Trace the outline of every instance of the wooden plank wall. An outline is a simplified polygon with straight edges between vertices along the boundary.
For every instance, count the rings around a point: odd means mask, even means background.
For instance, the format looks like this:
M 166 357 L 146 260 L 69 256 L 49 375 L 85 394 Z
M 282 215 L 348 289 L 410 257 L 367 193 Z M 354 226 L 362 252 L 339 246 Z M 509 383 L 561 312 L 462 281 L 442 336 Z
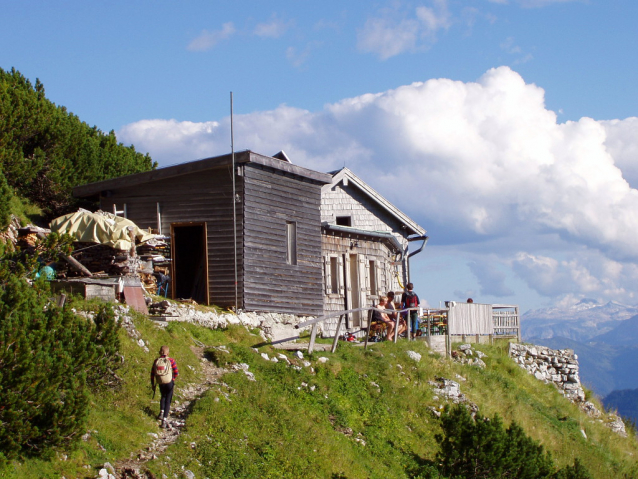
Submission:
M 244 228 L 245 244 L 245 309 L 255 311 L 268 311 L 307 315 L 320 315 L 322 311 L 323 286 L 322 277 L 320 212 L 321 184 L 253 163 L 247 163 L 244 168 L 244 206 L 245 223 Z M 297 265 L 286 263 L 287 242 L 286 237 L 286 221 L 295 221 L 297 226 Z
M 161 204 L 162 234 L 170 235 L 170 223 L 199 222 L 206 222 L 208 235 L 209 279 L 209 303 L 224 307 L 234 306 L 235 300 L 232 201 L 232 178 L 229 166 L 146 183 L 138 186 L 111 190 L 111 197 L 101 197 L 101 208 L 112 213 L 114 202 L 120 210 L 126 202 L 127 208 L 127 217 L 136 223 L 141 228 L 157 228 L 157 201 Z M 238 276 L 239 304 L 243 308 L 242 287 L 242 249 L 242 212 L 241 203 L 237 203 Z M 238 193 L 243 189 L 242 178 L 238 176 L 236 186 Z

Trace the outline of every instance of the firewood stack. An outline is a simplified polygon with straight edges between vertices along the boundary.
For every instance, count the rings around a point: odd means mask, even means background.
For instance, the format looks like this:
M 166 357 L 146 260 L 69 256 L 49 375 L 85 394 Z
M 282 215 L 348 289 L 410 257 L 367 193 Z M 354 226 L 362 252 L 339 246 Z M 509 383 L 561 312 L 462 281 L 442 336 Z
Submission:
M 170 273 L 170 257 L 171 251 L 169 237 L 160 237 L 142 244 L 137 247 L 137 253 L 142 261 L 152 262 L 154 274 L 160 273 L 168 276 Z
M 128 261 L 128 253 L 125 251 L 118 250 L 106 245 L 95 243 L 73 242 L 74 252 L 72 256 L 88 269 L 92 273 L 101 273 L 114 276 L 126 274 L 130 272 Z M 78 274 L 73 271 L 69 271 L 67 276 L 77 276 Z

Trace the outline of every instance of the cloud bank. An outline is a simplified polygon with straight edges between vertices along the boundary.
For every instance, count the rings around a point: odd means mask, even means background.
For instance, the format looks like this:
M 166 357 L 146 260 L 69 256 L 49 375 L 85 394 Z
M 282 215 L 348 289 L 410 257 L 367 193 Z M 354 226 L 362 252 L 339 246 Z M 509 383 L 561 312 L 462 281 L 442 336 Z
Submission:
M 347 165 L 446 244 L 454 245 L 472 255 L 470 267 L 483 293 L 501 297 L 514 294 L 505 284 L 504 267 L 540 294 L 551 297 L 587 295 L 626 301 L 634 300 L 633 285 L 638 278 L 636 238 L 638 234 L 638 118 L 602 122 L 588 118 L 558 124 L 555 113 L 544 108 L 544 89 L 529 83 L 507 66 L 489 70 L 478 81 L 466 83 L 447 79 L 434 79 L 375 94 L 366 94 L 326 106 L 321 112 L 311 112 L 284 105 L 273 110 L 235 116 L 235 146 L 270 155 L 283 148 L 295 163 L 321 171 L 329 171 Z M 143 120 L 126 126 L 117 134 L 121 140 L 149 153 L 163 165 L 229 152 L 229 118 L 213 122 L 198 123 L 169 120 Z M 498 269 L 476 258 L 490 254 Z

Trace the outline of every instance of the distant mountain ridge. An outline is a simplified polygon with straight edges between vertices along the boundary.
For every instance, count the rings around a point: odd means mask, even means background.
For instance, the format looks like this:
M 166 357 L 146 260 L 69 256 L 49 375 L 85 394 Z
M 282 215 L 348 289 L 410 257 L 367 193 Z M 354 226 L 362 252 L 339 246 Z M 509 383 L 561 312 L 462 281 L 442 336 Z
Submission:
M 581 377 L 584 384 L 602 397 L 609 395 L 612 391 L 638 388 L 638 368 L 634 367 L 638 359 L 638 307 L 611 301 L 601 304 L 589 299 L 585 299 L 567 309 L 555 307 L 528 311 L 521 317 L 522 334 L 524 341 L 557 349 L 569 348 L 574 350 L 579 357 Z
M 623 322 L 638 314 L 638 307 L 627 305 L 612 301 L 602 304 L 590 299 L 583 299 L 579 303 L 567 308 L 554 307 L 528 311 L 521 316 L 522 334 L 524 338 L 536 338 L 547 339 L 558 336 L 582 342 L 589 341 L 596 337 L 612 331 Z

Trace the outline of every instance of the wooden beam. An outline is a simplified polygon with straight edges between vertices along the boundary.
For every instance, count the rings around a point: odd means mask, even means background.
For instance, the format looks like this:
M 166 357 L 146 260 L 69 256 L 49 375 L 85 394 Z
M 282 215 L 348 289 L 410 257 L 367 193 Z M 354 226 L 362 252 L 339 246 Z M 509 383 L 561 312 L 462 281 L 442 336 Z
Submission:
M 79 272 L 83 275 L 88 277 L 92 277 L 92 273 L 83 265 L 78 261 L 76 259 L 66 255 L 60 254 L 60 258 L 61 257 L 70 264 L 70 265 L 75 271 Z

